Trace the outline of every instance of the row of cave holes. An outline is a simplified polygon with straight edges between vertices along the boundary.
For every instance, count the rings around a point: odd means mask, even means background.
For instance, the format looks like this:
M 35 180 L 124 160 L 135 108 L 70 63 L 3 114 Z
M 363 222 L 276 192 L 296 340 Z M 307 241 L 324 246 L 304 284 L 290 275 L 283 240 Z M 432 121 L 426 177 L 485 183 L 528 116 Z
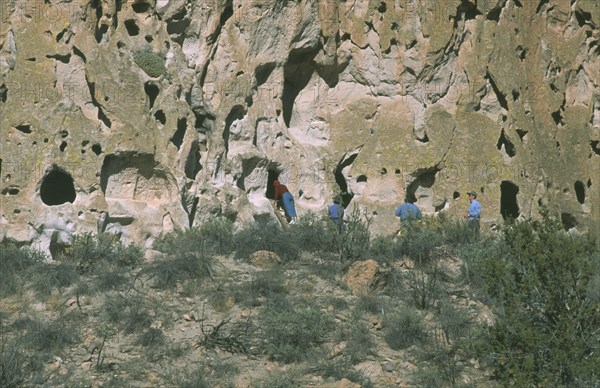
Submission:
M 31 125 L 27 124 L 22 124 L 14 127 L 21 132 L 25 134 L 31 134 L 32 132 Z M 96 155 L 100 155 L 102 152 L 102 147 L 98 143 L 91 145 L 91 149 Z M 63 140 L 59 146 L 59 151 L 64 152 L 68 144 L 65 140 Z M 61 137 L 64 139 L 69 135 L 68 131 L 64 130 L 61 133 Z M 81 143 L 82 147 L 86 147 L 90 142 L 85 140 Z M 49 143 L 49 138 L 44 138 L 43 143 Z M 87 150 L 82 149 L 80 154 L 85 154 Z M 37 145 L 37 142 L 33 140 L 32 145 Z
M 92 151 L 98 156 L 102 153 L 102 148 L 99 143 L 98 145 L 97 143 L 91 146 Z M 63 140 L 59 146 L 60 151 L 63 153 L 68 145 L 67 141 Z M 69 135 L 68 131 L 64 130 L 62 131 L 61 132 L 61 136 L 64 140 Z M 86 147 L 90 142 L 86 140 L 82 141 L 81 146 Z M 83 148 L 81 150 L 81 154 L 85 154 L 86 150 Z M 43 142 L 47 142 L 47 137 Z

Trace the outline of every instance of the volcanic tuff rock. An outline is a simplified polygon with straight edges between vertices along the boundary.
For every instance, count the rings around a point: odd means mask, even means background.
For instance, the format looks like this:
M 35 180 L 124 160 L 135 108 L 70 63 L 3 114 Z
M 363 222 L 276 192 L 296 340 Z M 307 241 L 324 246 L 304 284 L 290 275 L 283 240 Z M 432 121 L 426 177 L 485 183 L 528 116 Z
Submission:
M 560 214 L 566 228 L 587 227 L 600 219 L 600 2 L 593 0 L 346 0 L 198 0 L 74 0 L 15 0 L 2 2 L 0 31 L 1 237 L 47 246 L 52 242 L 68 244 L 73 233 L 106 231 L 149 246 L 158 233 L 199 224 L 219 214 L 245 225 L 259 218 L 275 218 L 266 194 L 277 174 L 295 196 L 299 212 L 323 211 L 333 195 L 342 192 L 345 204 L 357 204 L 374 216 L 373 228 L 389 233 L 397 222 L 392 212 L 407 192 L 417 194 L 418 204 L 427 215 L 442 211 L 461 216 L 467 206 L 465 191 L 476 190 L 483 208 L 484 225 L 501 223 L 503 218 L 536 216 L 543 205 Z

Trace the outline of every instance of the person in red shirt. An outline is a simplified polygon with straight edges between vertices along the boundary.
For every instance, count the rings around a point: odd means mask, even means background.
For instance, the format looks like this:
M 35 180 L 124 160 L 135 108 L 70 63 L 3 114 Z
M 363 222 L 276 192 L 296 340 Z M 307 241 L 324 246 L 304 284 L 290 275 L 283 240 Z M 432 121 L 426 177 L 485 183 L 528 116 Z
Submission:
M 292 195 L 286 186 L 280 183 L 278 179 L 274 179 L 273 183 L 275 191 L 275 199 L 277 203 L 278 208 L 283 207 L 285 212 L 286 218 L 290 224 L 296 223 L 297 217 L 295 208 L 294 199 Z

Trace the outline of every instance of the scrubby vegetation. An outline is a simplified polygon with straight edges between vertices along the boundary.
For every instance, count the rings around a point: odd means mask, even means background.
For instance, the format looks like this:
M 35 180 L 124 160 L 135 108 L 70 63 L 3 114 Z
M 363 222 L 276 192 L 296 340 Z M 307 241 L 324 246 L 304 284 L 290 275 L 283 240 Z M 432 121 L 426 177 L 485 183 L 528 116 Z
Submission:
M 133 57 L 134 61 L 148 76 L 156 78 L 162 75 L 167 71 L 165 65 L 166 61 L 163 55 L 152 52 L 152 50 L 148 48 L 149 49 L 138 50 L 133 53 Z
M 53 263 L 38 252 L 6 242 L 0 246 L 0 387 L 43 385 L 90 386 L 99 382 L 111 386 L 147 385 L 209 387 L 215 386 L 294 387 L 346 379 L 364 386 L 540 386 L 591 387 L 600 385 L 600 253 L 591 235 L 566 233 L 558 222 L 547 214 L 542 221 L 515 222 L 478 239 L 470 236 L 463 223 L 442 217 L 428 218 L 404 230 L 401 236 L 369 236 L 369 219 L 356 209 L 342 234 L 327 221 L 310 214 L 284 231 L 274 224 L 260 224 L 236 232 L 232 223 L 221 218 L 192 229 L 157 237 L 152 257 L 145 260 L 141 248 L 123 245 L 111 235 L 80 235 Z M 344 278 L 355 261 L 375 259 L 381 279 L 369 292 L 353 296 Z M 252 255 L 261 250 L 275 253 L 282 261 L 257 265 Z

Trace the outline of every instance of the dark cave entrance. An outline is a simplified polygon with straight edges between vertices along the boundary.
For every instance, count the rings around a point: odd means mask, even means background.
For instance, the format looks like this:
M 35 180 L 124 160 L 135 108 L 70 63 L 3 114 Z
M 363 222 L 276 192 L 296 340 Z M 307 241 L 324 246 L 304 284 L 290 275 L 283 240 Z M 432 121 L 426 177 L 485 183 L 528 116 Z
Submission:
M 500 211 L 502 216 L 505 221 L 509 220 L 508 221 L 516 219 L 520 214 L 518 205 L 517 200 L 517 195 L 519 191 L 519 187 L 510 181 L 502 181 L 500 187 L 501 191 L 500 206 Z
M 71 175 L 57 168 L 54 168 L 44 176 L 40 189 L 40 195 L 43 203 L 49 206 L 54 206 L 63 204 L 68 202 L 72 203 L 76 200 L 76 195 L 73 180 Z
M 274 185 L 273 183 L 276 178 L 277 180 L 279 176 L 279 172 L 275 170 L 269 169 L 268 172 L 268 178 L 267 184 L 266 197 L 271 200 L 275 200 L 275 192 Z

